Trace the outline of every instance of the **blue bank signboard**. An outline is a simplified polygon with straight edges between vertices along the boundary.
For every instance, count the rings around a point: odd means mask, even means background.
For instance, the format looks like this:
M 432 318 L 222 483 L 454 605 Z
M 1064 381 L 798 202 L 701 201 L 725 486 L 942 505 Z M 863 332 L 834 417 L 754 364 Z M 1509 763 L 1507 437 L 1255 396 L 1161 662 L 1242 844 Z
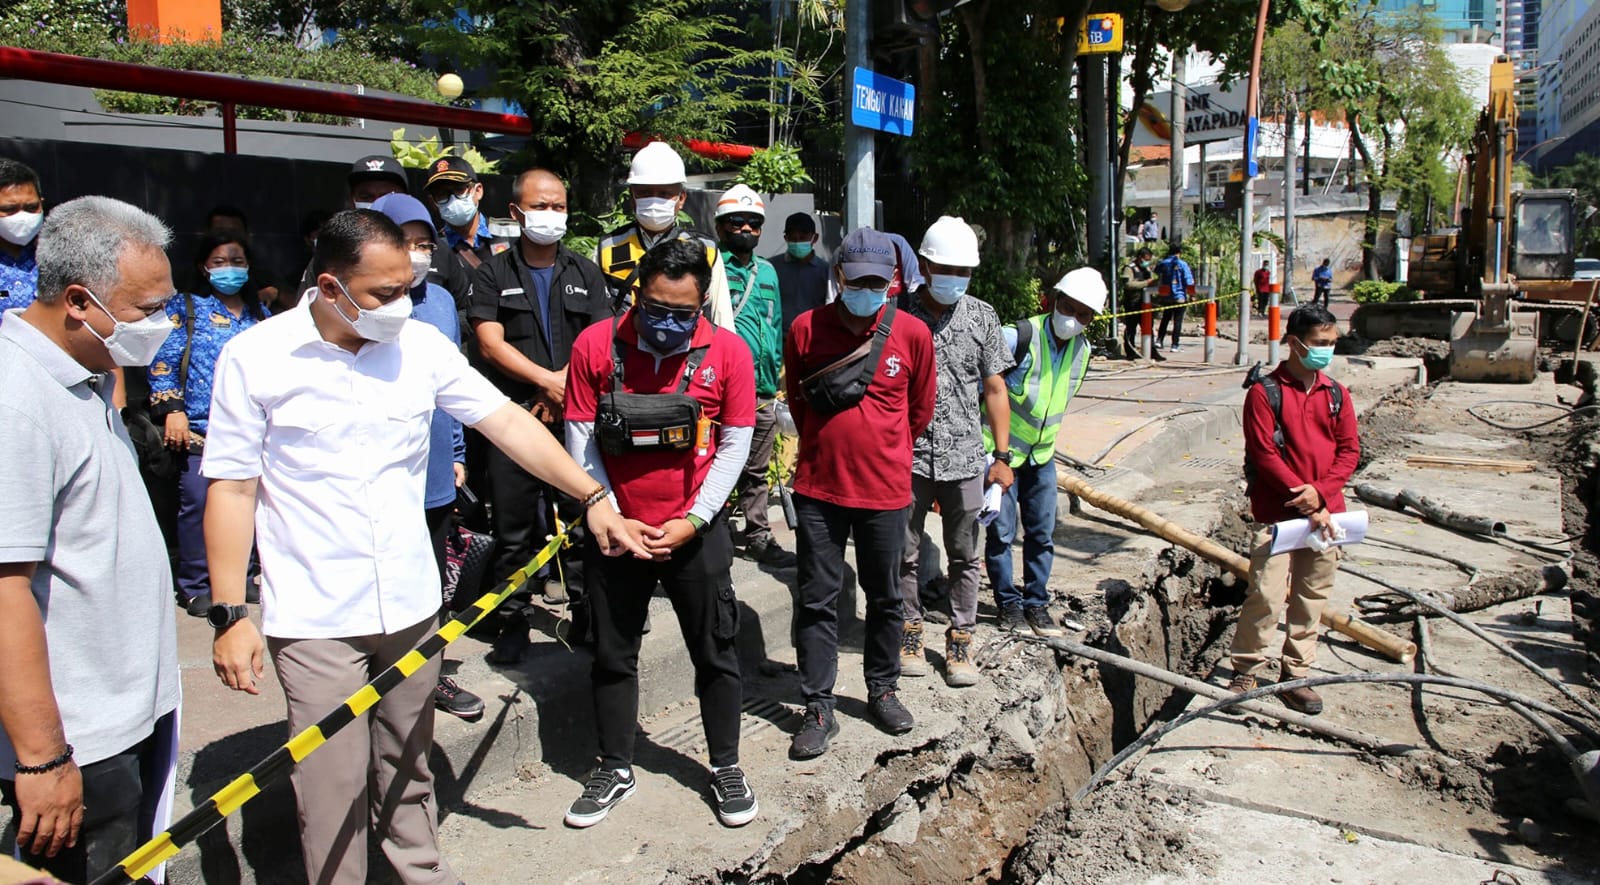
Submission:
M 915 114 L 915 88 L 912 84 L 877 74 L 856 66 L 853 70 L 851 121 L 854 125 L 904 136 L 912 136 Z

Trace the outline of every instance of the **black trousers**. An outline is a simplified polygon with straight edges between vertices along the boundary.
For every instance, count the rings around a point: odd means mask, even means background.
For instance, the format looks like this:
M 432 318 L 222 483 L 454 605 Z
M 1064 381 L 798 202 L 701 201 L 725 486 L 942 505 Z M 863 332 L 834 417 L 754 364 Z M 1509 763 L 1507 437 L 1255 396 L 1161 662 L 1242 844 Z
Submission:
M 1172 331 L 1171 338 L 1171 344 L 1175 347 L 1180 345 L 1181 329 L 1187 306 L 1186 302 L 1180 302 L 1167 307 L 1162 313 L 1155 341 L 1159 342 L 1166 337 L 1167 330 L 1170 322 Z
M 571 501 L 525 471 L 497 448 L 492 447 L 487 455 L 487 471 L 493 502 L 493 532 L 496 541 L 495 556 L 485 580 L 498 582 L 527 564 L 555 530 L 553 516 L 558 510 L 563 521 L 573 523 L 574 549 L 581 549 L 585 532 L 580 502 Z M 569 589 L 576 599 L 584 584 L 583 557 L 564 552 L 559 555 Z M 519 592 L 502 605 L 501 617 L 506 620 L 523 617 L 531 590 Z M 556 567 L 553 560 L 536 575 L 530 586 L 538 586 L 540 581 L 557 576 Z
M 1122 333 L 1123 355 L 1128 359 L 1136 359 L 1142 354 L 1137 341 L 1137 336 L 1139 331 L 1140 319 L 1140 314 L 1134 314 L 1128 317 L 1124 317 L 1122 322 L 1123 328 Z
M 591 678 L 601 767 L 626 768 L 632 764 L 639 707 L 638 662 L 644 624 L 657 581 L 664 588 L 676 614 L 695 672 L 695 687 L 712 766 L 737 765 L 742 697 L 742 683 L 736 644 L 739 616 L 731 579 L 733 547 L 725 515 L 719 514 L 703 537 L 689 541 L 664 562 L 604 556 L 592 540 L 584 546 L 594 642 Z
M 838 665 L 838 600 L 843 588 L 846 540 L 854 537 L 857 575 L 867 603 L 864 645 L 864 675 L 870 698 L 896 689 L 900 672 L 899 655 L 903 626 L 899 574 L 909 518 L 907 508 L 886 511 L 843 507 L 796 493 L 793 497 L 798 518 L 797 541 L 798 584 L 794 609 L 794 637 L 804 701 L 833 707 Z
M 77 846 L 62 849 L 53 859 L 33 854 L 19 846 L 20 860 L 73 885 L 81 885 L 109 870 L 139 846 L 149 825 L 141 822 L 141 804 L 146 788 L 158 789 L 162 778 L 155 770 L 155 740 L 153 736 L 120 753 L 81 767 L 85 811 Z M 16 822 L 19 815 L 14 780 L 0 780 L 0 798 L 13 815 L 7 836 L 14 841 L 17 834 Z M 23 777 L 50 778 L 50 774 Z

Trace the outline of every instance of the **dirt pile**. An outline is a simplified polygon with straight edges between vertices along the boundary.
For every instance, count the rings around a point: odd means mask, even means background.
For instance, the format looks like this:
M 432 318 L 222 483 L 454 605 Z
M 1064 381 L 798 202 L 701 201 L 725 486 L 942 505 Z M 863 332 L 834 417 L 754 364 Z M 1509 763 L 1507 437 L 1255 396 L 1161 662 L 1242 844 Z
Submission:
M 1057 805 L 1040 818 L 1029 834 L 1028 842 L 1007 863 L 1005 881 L 1034 882 L 1044 885 L 1096 885 L 1142 882 L 1159 873 L 1180 874 L 1201 881 L 1210 874 L 1216 856 L 1192 837 L 1188 822 L 1199 805 L 1187 789 L 1141 784 L 1118 783 L 1101 788 L 1074 805 Z

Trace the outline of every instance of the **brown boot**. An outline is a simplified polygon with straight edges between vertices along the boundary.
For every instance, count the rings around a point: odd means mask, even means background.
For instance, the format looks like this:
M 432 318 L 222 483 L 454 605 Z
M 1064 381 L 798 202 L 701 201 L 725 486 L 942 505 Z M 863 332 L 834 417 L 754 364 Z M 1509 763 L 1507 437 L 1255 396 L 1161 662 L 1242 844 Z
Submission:
M 972 634 L 970 630 L 962 630 L 951 628 L 946 635 L 946 683 L 953 687 L 966 687 L 976 684 L 979 679 L 978 669 L 972 661 Z
M 900 675 L 911 677 L 921 677 L 927 675 L 928 665 L 924 651 L 922 622 L 904 622 L 902 644 L 900 654 Z
M 1280 693 L 1278 696 L 1286 707 L 1303 714 L 1315 716 L 1323 711 L 1323 703 L 1319 695 L 1309 687 L 1302 687 Z M 1279 683 L 1290 682 L 1305 677 L 1285 673 L 1280 676 Z
M 1242 694 L 1252 690 L 1258 687 L 1258 683 L 1255 676 L 1243 673 L 1236 672 L 1227 687 L 1228 691 L 1235 694 Z

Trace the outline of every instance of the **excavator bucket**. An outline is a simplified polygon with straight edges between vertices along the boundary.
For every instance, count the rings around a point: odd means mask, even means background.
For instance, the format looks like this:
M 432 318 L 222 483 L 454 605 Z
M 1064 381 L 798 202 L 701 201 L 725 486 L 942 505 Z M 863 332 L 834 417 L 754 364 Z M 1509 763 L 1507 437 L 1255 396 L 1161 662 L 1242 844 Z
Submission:
M 1493 331 L 1484 329 L 1471 314 L 1458 314 L 1456 325 L 1458 334 L 1452 335 L 1449 374 L 1453 381 L 1495 383 L 1531 383 L 1535 380 L 1538 358 L 1537 340 L 1530 329 L 1515 321 L 1508 329 Z

